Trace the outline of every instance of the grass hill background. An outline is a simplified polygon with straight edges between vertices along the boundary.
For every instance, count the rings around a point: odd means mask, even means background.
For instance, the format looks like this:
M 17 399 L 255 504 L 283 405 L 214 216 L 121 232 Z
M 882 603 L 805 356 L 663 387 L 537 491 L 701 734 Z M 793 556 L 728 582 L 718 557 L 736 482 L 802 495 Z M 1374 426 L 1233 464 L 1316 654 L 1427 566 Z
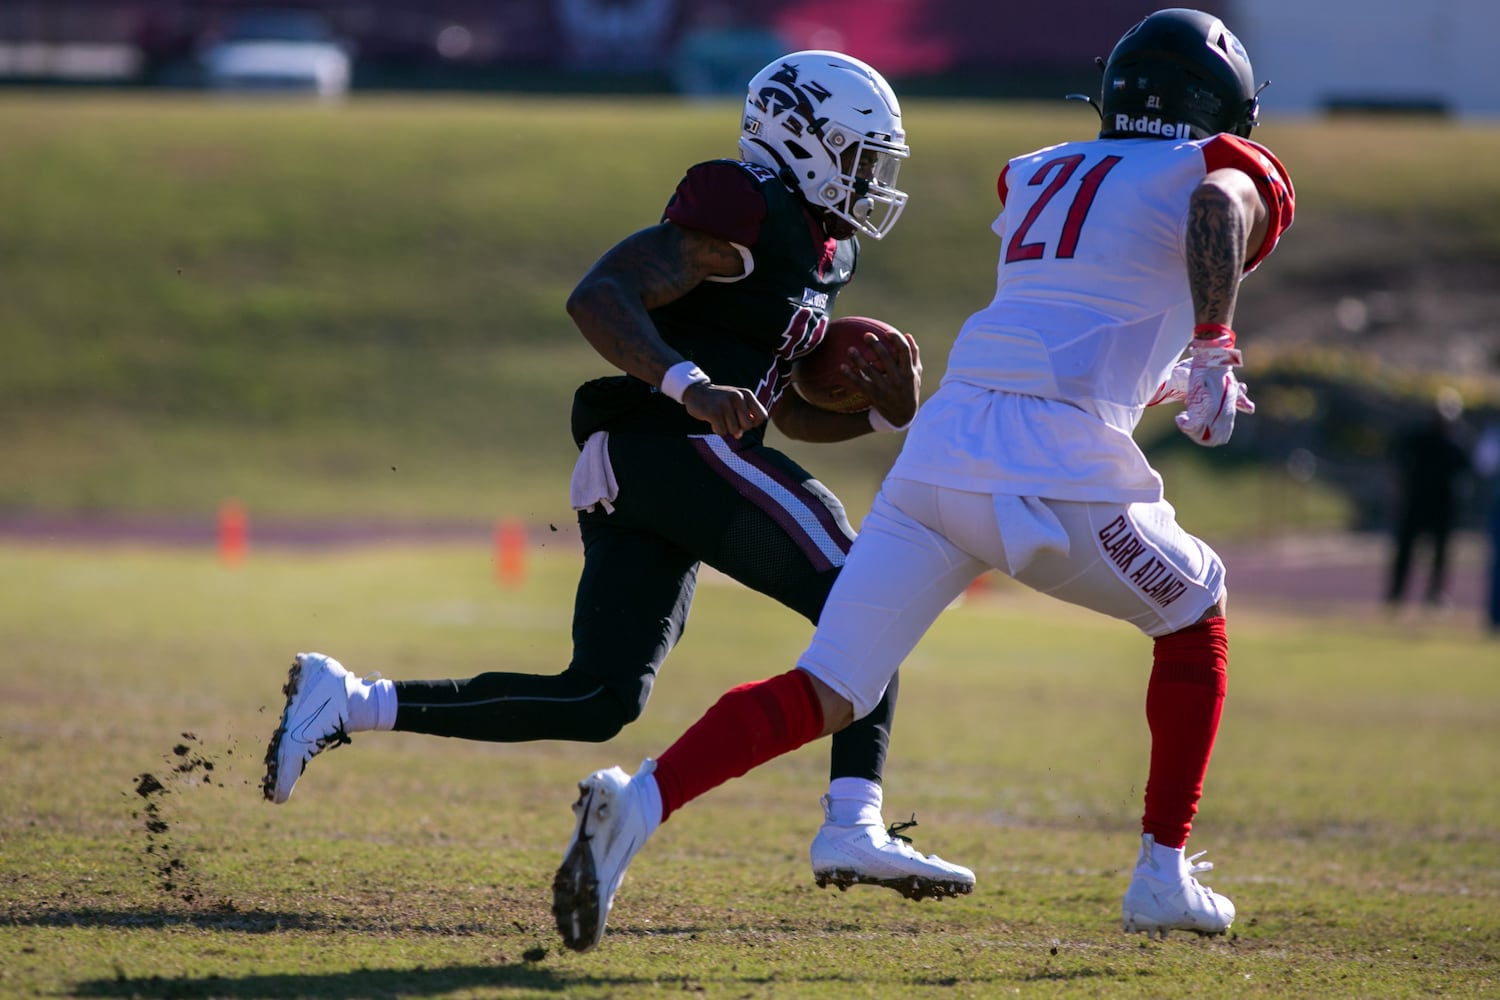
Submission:
M 734 155 L 736 102 L 499 97 L 358 100 L 337 108 L 177 97 L 6 93 L 0 105 L 0 511 L 205 513 L 232 496 L 260 516 L 570 519 L 564 485 L 575 454 L 565 428 L 573 386 L 607 370 L 572 327 L 562 303 L 577 279 L 612 242 L 655 220 L 684 167 L 700 159 Z M 1239 319 L 1252 393 L 1263 406 L 1225 450 L 1185 452 L 1162 414 L 1151 414 L 1142 432 L 1186 521 L 1199 530 L 1263 530 L 1265 519 L 1236 514 L 1225 493 L 1263 497 L 1267 478 L 1298 494 L 1299 526 L 1353 524 L 1377 481 L 1388 430 L 1428 404 L 1438 384 L 1458 384 L 1478 417 L 1495 407 L 1500 286 L 1500 128 L 1433 120 L 1332 119 L 1267 123 L 1256 135 L 1285 162 L 1298 188 L 1298 220 L 1280 249 L 1244 284 Z M 901 178 L 912 202 L 895 234 L 867 250 L 838 311 L 877 315 L 917 335 L 932 389 L 961 320 L 993 293 L 994 176 L 1008 155 L 1093 132 L 1083 105 L 911 101 L 905 109 L 914 153 Z M 846 446 L 790 447 L 861 512 L 898 443 L 884 437 Z M 1287 477 L 1285 459 L 1298 449 L 1316 456 L 1316 476 Z

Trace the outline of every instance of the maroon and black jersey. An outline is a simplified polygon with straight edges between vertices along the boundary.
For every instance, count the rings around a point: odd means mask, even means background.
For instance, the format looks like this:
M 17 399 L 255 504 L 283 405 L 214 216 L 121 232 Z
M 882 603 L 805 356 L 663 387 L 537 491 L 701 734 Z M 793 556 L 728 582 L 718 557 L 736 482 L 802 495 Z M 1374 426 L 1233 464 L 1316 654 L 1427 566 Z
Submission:
M 736 278 L 711 279 L 650 314 L 664 340 L 721 384 L 752 388 L 769 411 L 783 391 L 792 360 L 820 343 L 838 292 L 851 278 L 857 264 L 858 240 L 829 240 L 801 199 L 769 170 L 747 162 L 724 159 L 697 164 L 688 170 L 663 213 L 663 220 L 706 232 L 746 248 L 746 273 Z M 621 375 L 587 381 L 575 394 L 571 429 L 579 446 L 596 430 L 628 430 L 680 435 L 712 433 L 709 424 L 693 419 L 684 407 L 635 377 Z M 744 435 L 747 444 L 760 441 L 763 427 Z

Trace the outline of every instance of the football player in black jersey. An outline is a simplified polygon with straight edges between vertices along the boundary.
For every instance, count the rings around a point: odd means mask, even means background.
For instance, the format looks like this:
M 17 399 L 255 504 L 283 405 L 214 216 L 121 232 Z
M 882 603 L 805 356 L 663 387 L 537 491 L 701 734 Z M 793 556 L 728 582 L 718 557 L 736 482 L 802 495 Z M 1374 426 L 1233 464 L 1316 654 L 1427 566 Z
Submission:
M 641 715 L 663 660 L 684 632 L 700 565 L 706 564 L 816 622 L 855 534 L 838 499 L 798 464 L 763 442 L 768 419 L 791 439 L 833 443 L 910 424 L 919 403 L 921 366 L 914 344 L 901 340 L 874 342 L 875 361 L 851 350 L 848 363 L 874 405 L 866 413 L 838 413 L 817 409 L 787 388 L 792 361 L 821 342 L 839 292 L 857 270 L 860 235 L 880 240 L 895 225 L 907 198 L 895 185 L 900 162 L 908 155 L 897 99 L 884 79 L 866 64 L 839 53 L 805 50 L 774 61 L 751 80 L 741 124 L 740 156 L 690 166 L 656 225 L 634 233 L 606 252 L 577 285 L 566 306 L 585 339 L 622 374 L 591 380 L 576 391 L 571 423 L 580 456 L 570 487 L 586 555 L 573 609 L 573 661 L 556 676 L 492 672 L 456 681 L 363 681 L 324 653 L 299 653 L 290 671 L 285 710 L 267 751 L 264 797 L 284 803 L 310 758 L 356 731 L 385 729 L 499 742 L 540 740 L 605 741 Z M 834 737 L 823 824 L 810 850 L 818 885 L 884 884 L 913 899 L 968 893 L 975 883 L 971 870 L 917 852 L 883 825 L 881 781 L 897 690 L 894 678 L 876 711 Z

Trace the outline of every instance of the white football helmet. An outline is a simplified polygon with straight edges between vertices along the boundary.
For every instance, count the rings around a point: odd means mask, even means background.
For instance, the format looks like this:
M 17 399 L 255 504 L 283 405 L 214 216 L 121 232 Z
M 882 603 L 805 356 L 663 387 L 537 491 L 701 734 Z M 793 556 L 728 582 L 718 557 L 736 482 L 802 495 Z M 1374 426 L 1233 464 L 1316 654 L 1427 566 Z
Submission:
M 791 53 L 765 67 L 750 80 L 738 146 L 742 158 L 775 171 L 814 207 L 823 209 L 876 240 L 892 230 L 907 201 L 907 194 L 895 187 L 900 161 L 909 156 L 897 97 L 881 75 L 865 63 L 834 51 L 812 50 Z

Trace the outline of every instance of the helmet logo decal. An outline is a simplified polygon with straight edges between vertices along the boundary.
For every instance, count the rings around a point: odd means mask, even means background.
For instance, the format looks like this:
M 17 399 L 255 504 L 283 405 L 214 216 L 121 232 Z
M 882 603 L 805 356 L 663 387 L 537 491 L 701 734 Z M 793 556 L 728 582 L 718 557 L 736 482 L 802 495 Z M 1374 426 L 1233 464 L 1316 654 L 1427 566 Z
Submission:
M 1203 113 L 1208 115 L 1217 116 L 1222 110 L 1223 102 L 1217 94 L 1203 87 L 1189 85 L 1184 98 L 1184 105 L 1190 111 Z
M 1250 61 L 1247 51 L 1236 35 L 1225 28 L 1224 33 L 1224 41 L 1226 41 L 1233 52 L 1238 58 L 1248 64 Z
M 771 85 L 763 87 L 757 95 L 758 102 L 772 117 L 789 116 L 784 123 L 793 134 L 801 135 L 805 130 L 820 137 L 828 119 L 816 117 L 814 107 L 832 96 L 831 91 L 814 81 L 799 83 L 799 71 L 794 64 L 784 63 L 770 78 Z

